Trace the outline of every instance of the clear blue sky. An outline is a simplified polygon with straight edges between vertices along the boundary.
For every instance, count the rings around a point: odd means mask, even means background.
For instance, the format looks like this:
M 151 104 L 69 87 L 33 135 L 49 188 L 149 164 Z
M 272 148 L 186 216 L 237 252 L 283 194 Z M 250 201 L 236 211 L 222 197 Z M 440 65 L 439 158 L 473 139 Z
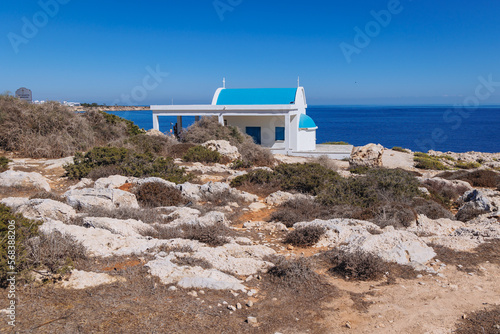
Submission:
M 214 91 L 222 85 L 222 78 L 226 77 L 228 87 L 295 87 L 299 74 L 310 104 L 447 104 L 462 103 L 467 97 L 475 96 L 480 76 L 500 83 L 500 2 L 488 0 L 401 0 L 386 26 L 369 24 L 376 19 L 369 13 L 387 10 L 393 0 L 304 1 L 219 0 L 232 10 L 216 9 L 213 0 L 151 1 L 63 0 L 54 16 L 47 15 L 37 1 L 5 0 L 0 7 L 0 91 L 13 91 L 22 86 L 33 89 L 34 99 L 50 99 L 113 104 L 122 100 L 121 96 L 135 94 L 132 103 L 140 105 L 174 103 L 210 103 Z M 355 26 L 365 31 L 367 23 L 372 28 L 370 44 L 355 42 Z M 488 87 L 493 91 L 488 98 L 482 98 L 480 103 L 488 105 L 500 104 L 500 84 Z M 148 76 L 147 67 L 170 73 L 157 83 Z M 343 42 L 357 48 L 358 53 L 351 53 L 349 64 L 340 46 Z M 29 24 L 37 24 L 35 33 L 24 27 L 23 16 Z M 41 3 L 52 3 L 57 0 L 42 0 Z

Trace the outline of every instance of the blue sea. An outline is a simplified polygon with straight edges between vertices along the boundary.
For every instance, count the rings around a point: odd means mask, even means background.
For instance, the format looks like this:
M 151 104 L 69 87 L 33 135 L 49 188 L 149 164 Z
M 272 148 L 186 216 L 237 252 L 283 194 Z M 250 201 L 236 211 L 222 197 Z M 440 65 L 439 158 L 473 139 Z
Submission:
M 500 107 L 483 107 L 475 109 L 468 109 L 449 107 L 415 107 L 351 106 L 309 106 L 306 113 L 313 118 L 318 127 L 317 134 L 317 143 L 332 141 L 344 141 L 359 147 L 369 143 L 377 143 L 389 148 L 396 146 L 408 148 L 414 151 L 427 151 L 431 149 L 441 151 L 463 152 L 474 151 L 495 153 L 500 151 Z M 152 128 L 152 113 L 148 111 L 120 111 L 111 113 L 132 121 L 140 127 L 148 130 Z M 167 133 L 176 121 L 176 117 L 160 117 L 160 131 Z M 183 126 L 187 127 L 194 122 L 194 117 L 183 117 Z

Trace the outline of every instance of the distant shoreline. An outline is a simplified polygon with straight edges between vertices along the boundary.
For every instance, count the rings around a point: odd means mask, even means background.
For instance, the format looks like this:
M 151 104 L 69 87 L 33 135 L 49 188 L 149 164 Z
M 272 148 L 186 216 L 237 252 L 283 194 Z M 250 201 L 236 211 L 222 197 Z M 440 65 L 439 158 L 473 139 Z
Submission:
M 79 107 L 68 107 L 72 110 L 77 111 L 84 111 L 90 109 L 94 109 L 103 111 L 107 112 L 108 111 L 135 111 L 150 110 L 150 106 L 105 106 L 93 107 L 89 108 L 81 106 L 77 106 Z

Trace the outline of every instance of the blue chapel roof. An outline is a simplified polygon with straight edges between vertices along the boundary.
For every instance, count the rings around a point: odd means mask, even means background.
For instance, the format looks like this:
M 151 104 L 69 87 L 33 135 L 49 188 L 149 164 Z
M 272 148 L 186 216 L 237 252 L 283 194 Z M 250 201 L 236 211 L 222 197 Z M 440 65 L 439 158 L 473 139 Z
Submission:
M 223 89 L 221 90 L 217 100 L 217 105 L 266 105 L 289 104 L 294 104 L 297 90 L 297 88 L 259 88 L 255 89 Z
M 305 114 L 301 114 L 299 120 L 299 128 L 302 129 L 313 129 L 317 128 L 317 127 L 313 119 L 309 116 Z

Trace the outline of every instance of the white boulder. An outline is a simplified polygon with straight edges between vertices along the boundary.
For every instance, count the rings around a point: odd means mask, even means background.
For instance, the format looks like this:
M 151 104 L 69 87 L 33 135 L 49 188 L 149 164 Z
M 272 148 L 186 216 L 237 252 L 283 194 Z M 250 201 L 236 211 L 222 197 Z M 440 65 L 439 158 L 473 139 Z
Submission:
M 105 208 L 110 209 L 126 207 L 124 208 L 139 208 L 137 200 L 134 194 L 117 189 L 111 189 L 107 188 L 105 189 L 86 188 L 82 189 L 70 190 L 64 194 L 69 204 L 74 207 L 80 207 L 92 209 L 93 208 Z
M 99 286 L 105 284 L 110 284 L 116 282 L 122 281 L 126 280 L 122 277 L 113 276 L 103 273 L 99 273 L 82 271 L 78 270 L 73 270 L 68 280 L 61 283 L 61 287 L 68 289 L 82 289 Z
M 378 167 L 382 166 L 382 156 L 384 151 L 384 147 L 379 144 L 374 144 L 373 143 L 360 147 L 355 147 L 351 155 L 349 162 L 351 166 L 357 166 Z
M 140 232 L 155 232 L 155 229 L 149 225 L 137 220 L 131 219 L 124 220 L 120 219 L 116 219 L 105 217 L 83 217 L 84 225 L 107 230 L 114 234 L 117 234 L 122 236 L 129 237 L 143 238 Z
M 0 174 L 0 186 L 9 187 L 19 186 L 20 187 L 31 187 L 41 189 L 50 192 L 51 188 L 49 184 L 49 180 L 40 174 L 33 172 L 27 172 L 8 170 Z
M 129 177 L 124 176 L 120 175 L 113 175 L 105 178 L 101 178 L 95 181 L 94 186 L 94 188 L 98 189 L 101 188 L 111 188 L 113 189 L 118 188 L 126 183 L 129 183 Z
M 231 145 L 228 141 L 224 140 L 210 140 L 210 141 L 203 143 L 202 146 L 206 146 L 205 147 L 218 152 L 222 155 L 230 159 L 231 160 L 236 160 L 241 158 L 241 155 L 236 147 Z
M 76 217 L 76 211 L 70 206 L 64 203 L 57 201 L 49 199 L 32 199 L 17 208 L 16 212 L 23 214 L 26 218 L 30 219 L 34 219 L 43 220 L 47 218 L 64 221 L 67 222 Z

